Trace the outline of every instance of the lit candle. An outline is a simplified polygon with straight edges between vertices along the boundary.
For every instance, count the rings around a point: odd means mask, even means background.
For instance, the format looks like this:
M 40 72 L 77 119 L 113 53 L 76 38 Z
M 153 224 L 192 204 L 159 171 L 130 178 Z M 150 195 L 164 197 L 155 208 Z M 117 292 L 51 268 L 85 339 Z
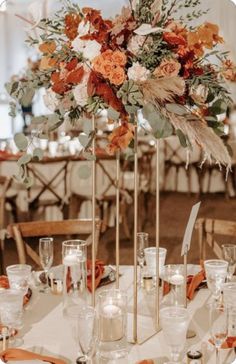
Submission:
M 99 333 L 100 339 L 101 341 L 105 341 L 107 342 L 121 340 L 124 335 L 123 328 L 125 327 L 124 322 L 124 318 L 122 314 L 122 310 L 117 306 L 111 303 L 106 303 L 103 307 L 100 313 L 99 322 Z
M 173 285 L 182 285 L 184 282 L 184 276 L 180 274 L 177 273 L 170 278 L 170 283 Z

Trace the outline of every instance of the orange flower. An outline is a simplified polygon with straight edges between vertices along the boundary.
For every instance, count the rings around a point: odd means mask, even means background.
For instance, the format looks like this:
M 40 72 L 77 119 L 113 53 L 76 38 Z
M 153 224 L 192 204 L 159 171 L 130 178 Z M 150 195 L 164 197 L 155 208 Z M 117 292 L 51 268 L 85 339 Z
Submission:
M 134 128 L 133 124 L 124 122 L 121 126 L 120 126 L 113 130 L 113 131 L 108 138 L 110 142 L 107 148 L 107 150 L 109 154 L 113 154 L 118 150 L 126 149 L 127 148 L 134 137 Z
M 93 68 L 95 72 L 101 73 L 102 66 L 103 62 L 104 62 L 102 57 L 100 56 L 98 56 L 94 58 L 93 61 Z
M 101 63 L 100 70 L 99 72 L 106 78 L 109 78 L 113 71 L 115 66 L 114 63 L 110 62 L 109 60 L 105 60 L 105 61 Z
M 186 45 L 186 41 L 184 37 L 181 35 L 176 34 L 173 32 L 166 32 L 165 34 L 164 32 L 163 39 L 169 44 L 175 46 Z
M 39 45 L 39 50 L 43 53 L 49 54 L 53 54 L 56 49 L 56 43 L 53 41 L 47 41 Z
M 112 59 L 113 51 L 109 49 L 107 50 L 106 51 L 102 53 L 101 57 L 104 59 L 111 61 L 112 61 Z
M 57 63 L 58 62 L 54 59 L 50 57 L 45 56 L 43 57 L 42 58 L 40 62 L 39 69 L 42 70 L 46 70 L 54 67 Z
M 181 67 L 180 63 L 176 60 L 172 58 L 173 59 L 163 59 L 161 63 L 153 72 L 154 76 L 159 77 L 165 77 L 165 76 L 169 77 L 176 76 L 178 75 L 181 68 Z
M 122 52 L 118 50 L 116 51 L 114 51 L 112 55 L 112 61 L 116 64 L 120 66 L 125 66 L 125 65 L 127 62 L 127 58 L 125 54 L 125 53 Z
M 81 18 L 79 14 L 72 13 L 65 15 L 65 33 L 67 37 L 71 40 L 74 40 L 76 37 L 78 33 L 78 27 L 81 20 Z
M 116 67 L 112 72 L 109 78 L 110 82 L 117 86 L 121 85 L 125 80 L 126 78 L 125 72 L 123 68 L 121 67 Z

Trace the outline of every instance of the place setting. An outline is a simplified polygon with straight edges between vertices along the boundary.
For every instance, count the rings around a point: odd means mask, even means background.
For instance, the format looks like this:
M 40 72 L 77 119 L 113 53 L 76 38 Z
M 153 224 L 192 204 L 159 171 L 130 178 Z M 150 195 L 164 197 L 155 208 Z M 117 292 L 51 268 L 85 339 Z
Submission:
M 103 0 L 77 0 L 3 0 L 0 4 L 0 42 L 2 51 L 0 57 L 0 282 L 0 364 L 84 364 L 236 364 L 236 158 L 236 99 L 235 94 L 236 68 L 234 35 L 235 31 L 236 1 L 232 0 Z

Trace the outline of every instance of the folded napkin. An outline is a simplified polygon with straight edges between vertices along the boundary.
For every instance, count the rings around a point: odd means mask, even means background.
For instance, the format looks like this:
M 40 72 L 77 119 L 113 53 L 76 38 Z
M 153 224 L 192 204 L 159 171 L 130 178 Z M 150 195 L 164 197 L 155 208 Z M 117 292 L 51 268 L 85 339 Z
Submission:
M 146 359 L 148 360 L 143 360 L 139 362 L 136 363 L 138 364 L 154 364 L 154 361 L 151 359 Z
M 191 301 L 194 297 L 195 292 L 199 287 L 201 283 L 205 280 L 205 272 L 206 271 L 202 270 L 199 272 L 193 276 L 194 275 L 189 275 L 187 278 L 187 298 Z M 168 294 L 170 290 L 170 286 L 168 282 L 164 282 L 164 286 L 163 293 L 164 295 Z
M 236 348 L 236 338 L 235 336 L 233 337 L 229 337 L 225 340 L 221 346 L 221 349 L 229 349 Z M 213 343 L 212 339 L 209 339 L 209 342 L 213 345 L 214 345 L 214 341 Z
M 0 359 L 7 363 L 8 361 L 12 361 L 12 360 L 16 361 L 27 360 L 40 360 L 53 364 L 66 364 L 63 360 L 51 357 L 45 356 L 44 356 L 30 352 L 20 349 L 7 349 L 7 350 L 0 353 Z
M 98 260 L 96 260 L 95 265 L 95 287 L 96 289 L 99 285 L 101 281 L 104 271 L 104 264 L 102 261 Z M 87 286 L 90 292 L 92 291 L 92 273 L 91 275 L 92 267 L 92 262 L 93 261 L 89 260 L 87 262 L 87 269 L 88 273 L 87 280 Z
M 8 277 L 4 276 L 0 276 L 0 288 L 8 289 L 10 288 L 9 284 Z M 28 303 L 32 295 L 32 291 L 29 287 L 29 289 L 26 295 L 24 296 L 23 303 L 25 306 Z

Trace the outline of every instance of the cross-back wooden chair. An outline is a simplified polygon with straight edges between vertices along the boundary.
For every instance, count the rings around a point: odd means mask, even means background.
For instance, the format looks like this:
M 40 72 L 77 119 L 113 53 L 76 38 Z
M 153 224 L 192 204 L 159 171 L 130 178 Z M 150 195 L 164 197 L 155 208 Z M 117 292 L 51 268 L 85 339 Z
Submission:
M 79 220 L 50 221 L 40 221 L 26 222 L 8 225 L 8 231 L 9 237 L 11 237 L 15 240 L 18 255 L 19 263 L 25 264 L 27 255 L 38 265 L 40 265 L 39 255 L 23 240 L 26 238 L 30 238 L 48 236 L 63 236 L 84 235 L 88 235 L 87 242 L 89 246 L 92 242 L 92 220 L 86 219 Z M 101 223 L 100 219 L 96 219 L 95 226 L 95 246 L 97 251 L 100 233 Z
M 236 237 L 236 221 L 221 220 L 215 219 L 206 218 L 206 219 L 201 218 L 197 220 L 195 227 L 198 231 L 198 238 L 200 250 L 200 259 L 205 261 L 206 257 L 206 249 L 207 245 L 212 249 L 216 256 L 220 259 L 222 259 L 222 247 L 218 244 L 216 236 L 220 235 L 221 236 Z

